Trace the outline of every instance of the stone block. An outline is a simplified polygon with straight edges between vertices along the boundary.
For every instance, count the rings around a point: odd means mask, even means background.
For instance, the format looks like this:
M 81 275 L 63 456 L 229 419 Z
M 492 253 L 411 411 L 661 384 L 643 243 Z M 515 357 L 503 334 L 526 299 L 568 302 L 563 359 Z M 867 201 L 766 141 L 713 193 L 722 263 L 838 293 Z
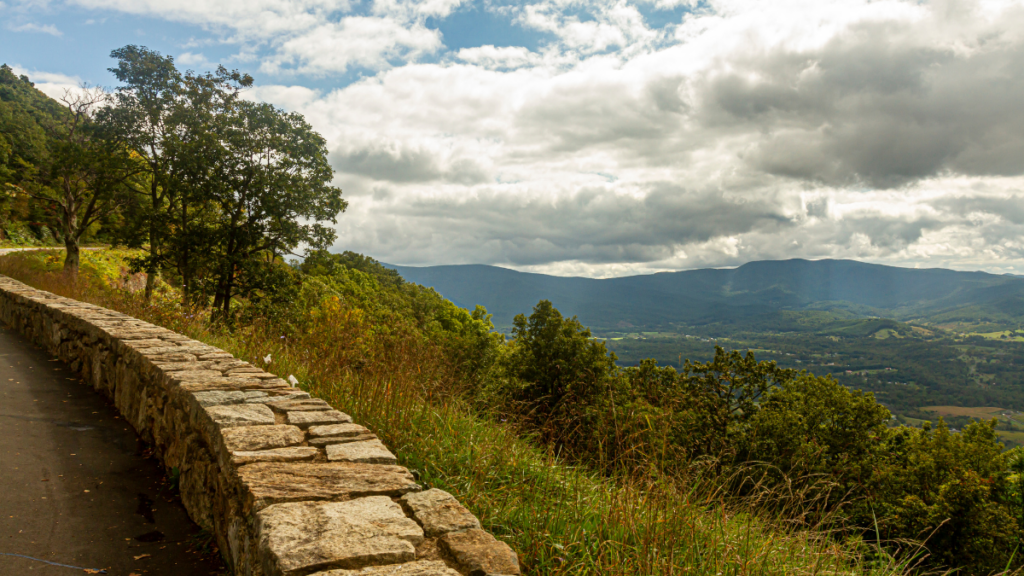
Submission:
M 208 415 L 220 428 L 227 428 L 243 426 L 274 425 L 275 421 L 273 411 L 261 404 L 238 404 L 234 405 L 212 406 L 205 409 Z
M 276 390 L 285 390 L 298 391 L 288 383 L 279 378 L 250 378 L 248 374 L 225 377 L 227 380 L 237 382 L 239 386 L 245 389 Z
M 310 437 L 353 437 L 372 433 L 368 429 L 358 424 L 352 423 L 312 426 L 308 430 Z
M 195 369 L 187 369 L 185 370 L 166 372 L 164 374 L 164 384 L 170 386 L 180 385 L 184 383 L 198 383 L 215 381 L 223 377 L 221 373 L 215 370 Z
M 458 567 L 463 572 L 469 576 L 517 576 L 521 574 L 517 555 L 508 545 L 495 539 L 491 534 L 479 529 L 472 529 L 464 531 L 448 533 L 438 540 L 441 548 Z
M 410 472 L 405 467 L 395 466 L 335 462 L 337 463 L 255 463 L 238 468 L 238 476 L 248 493 L 244 505 L 246 509 L 258 509 L 277 503 L 303 501 L 339 501 L 374 495 L 399 496 L 420 489 Z
M 481 528 L 479 521 L 471 512 L 460 504 L 451 494 L 439 489 L 431 489 L 422 492 L 412 493 L 403 496 L 400 501 L 418 523 L 422 526 L 427 537 L 438 537 L 450 532 Z
M 462 576 L 450 568 L 443 561 L 417 561 L 403 564 L 369 567 L 357 570 L 338 569 L 315 573 L 310 576 Z
M 329 445 L 377 440 L 377 437 L 371 433 L 367 433 L 359 436 L 345 436 L 323 437 L 309 438 L 307 441 L 309 445 L 323 448 Z
M 269 407 L 276 412 L 305 411 L 325 411 L 333 409 L 328 403 L 321 399 L 314 398 L 299 400 L 281 400 L 268 403 Z
M 216 348 L 198 343 L 187 342 L 183 342 L 179 345 L 170 345 L 170 342 L 165 342 L 165 346 L 159 347 L 141 349 L 136 352 L 147 357 L 154 357 L 169 354 L 189 354 L 196 356 L 218 352 L 222 352 Z
M 286 422 L 303 428 L 307 428 L 311 426 L 332 424 L 351 423 L 352 419 L 348 415 L 335 410 L 329 410 L 325 411 L 294 411 L 286 413 Z
M 205 407 L 221 405 L 238 404 L 246 403 L 251 399 L 256 399 L 268 396 L 266 392 L 258 391 L 208 391 L 204 392 L 198 392 L 193 395 L 199 405 Z
M 276 402 L 284 400 L 296 400 L 309 399 L 310 395 L 306 392 L 293 392 L 289 393 L 276 390 L 267 390 L 267 395 L 259 398 L 253 398 L 247 401 L 253 403 L 263 403 Z
M 320 451 L 314 447 L 308 447 L 298 446 L 255 451 L 238 451 L 232 453 L 232 464 L 238 466 L 258 462 L 293 462 L 310 461 L 314 459 Z
M 334 462 L 351 462 L 373 464 L 397 464 L 397 459 L 379 439 L 364 441 L 326 445 L 327 460 Z
M 303 442 L 305 435 L 298 427 L 286 425 L 271 425 L 267 426 L 246 426 L 223 429 L 221 433 L 226 448 L 231 452 L 260 451 L 297 445 Z
M 415 560 L 415 546 L 424 540 L 423 532 L 417 524 L 405 516 L 399 506 L 386 497 L 376 496 L 341 502 L 306 502 L 277 504 L 261 510 L 256 516 L 256 525 L 265 576 L 303 576 L 319 570 L 335 568 L 360 568 L 372 565 L 396 564 Z
M 181 384 L 178 389 L 183 391 L 195 393 L 207 391 L 226 390 L 241 390 L 241 387 L 235 382 L 230 381 L 226 379 L 217 379 L 204 382 L 189 382 Z

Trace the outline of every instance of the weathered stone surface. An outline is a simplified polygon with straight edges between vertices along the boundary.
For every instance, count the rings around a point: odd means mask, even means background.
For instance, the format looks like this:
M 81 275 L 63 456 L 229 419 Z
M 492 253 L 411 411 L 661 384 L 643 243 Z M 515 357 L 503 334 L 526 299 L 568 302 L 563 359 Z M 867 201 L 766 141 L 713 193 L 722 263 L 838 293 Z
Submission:
M 201 360 L 230 359 L 235 357 L 229 353 L 225 352 L 217 350 L 219 351 L 210 352 L 201 354 L 197 357 Z
M 241 426 L 275 425 L 275 419 L 272 411 L 263 404 L 237 404 L 233 405 L 212 406 L 205 409 L 212 420 L 222 428 L 227 428 Z
M 298 446 L 256 451 L 240 451 L 232 453 L 232 462 L 235 466 L 258 462 L 291 462 L 310 461 L 314 459 L 320 450 L 314 447 L 308 447 Z
M 312 399 L 294 400 L 281 400 L 268 403 L 269 407 L 276 412 L 303 411 L 322 411 L 331 410 L 332 408 L 328 403 L 321 399 L 311 398 Z
M 225 446 L 230 452 L 237 452 L 260 451 L 297 445 L 303 442 L 304 434 L 299 428 L 287 425 L 271 425 L 269 426 L 245 426 L 225 429 L 221 431 Z
M 521 574 L 517 555 L 508 545 L 495 539 L 491 534 L 479 529 L 471 529 L 465 531 L 448 533 L 439 539 L 440 548 L 458 565 L 461 571 L 471 576 L 516 576 Z
M 365 463 L 372 464 L 397 464 L 397 459 L 379 439 L 364 441 L 326 445 L 328 461 Z
M 369 567 L 357 570 L 338 569 L 315 573 L 310 576 L 462 576 L 457 572 L 448 567 L 441 561 L 418 561 L 403 564 Z
M 422 492 L 412 493 L 406 495 L 401 498 L 401 502 L 406 509 L 410 511 L 413 518 L 423 527 L 425 534 L 429 537 L 436 537 L 450 532 L 481 528 L 479 521 L 471 512 L 460 504 L 451 494 L 439 489 L 431 489 Z
M 209 369 L 217 370 L 225 374 L 231 373 L 237 370 L 252 370 L 261 372 L 263 371 L 252 366 L 247 362 L 233 358 L 212 360 L 208 361 L 209 365 Z
M 421 489 L 405 467 L 340 462 L 336 463 L 256 463 L 241 467 L 238 471 L 238 476 L 249 492 L 246 508 L 261 508 L 272 504 L 284 502 L 331 500 L 338 501 L 373 495 L 398 496 Z
M 419 526 L 403 514 L 401 508 L 387 497 L 377 496 L 342 502 L 313 503 L 309 502 L 277 504 L 262 510 L 255 516 L 265 576 L 302 576 L 317 570 L 332 568 L 359 568 L 371 565 L 387 565 L 415 560 L 415 546 L 423 540 L 423 533 Z
M 332 409 L 327 411 L 295 411 L 286 413 L 286 423 L 305 428 L 316 425 L 324 425 L 331 424 L 348 423 L 352 422 L 351 417 L 345 414 Z
M 267 396 L 249 399 L 248 402 L 255 403 L 260 403 L 277 402 L 283 400 L 300 400 L 310 398 L 310 395 L 306 392 L 281 393 L 276 390 L 269 390 Z
M 181 390 L 195 393 L 207 391 L 222 390 L 242 390 L 237 384 L 226 379 L 218 379 L 205 382 L 184 383 L 179 386 Z
M 260 370 L 258 371 L 228 371 L 226 375 L 233 377 L 240 377 L 262 379 L 272 379 L 284 381 L 274 374 Z M 292 386 L 289 383 L 288 386 Z
M 377 440 L 377 437 L 371 433 L 367 433 L 359 436 L 346 436 L 309 438 L 307 442 L 310 446 L 325 447 L 329 445 Z
M 372 433 L 368 429 L 358 424 L 352 423 L 315 426 L 311 426 L 308 431 L 311 437 L 351 437 L 363 435 Z
M 170 362 L 193 363 L 197 361 L 197 357 L 195 355 L 186 353 L 168 353 L 157 356 L 148 357 L 148 360 L 155 362 Z
M 285 381 L 279 378 L 270 378 L 266 379 L 254 378 L 247 378 L 248 374 L 224 377 L 228 380 L 236 382 L 241 387 L 245 389 L 276 390 L 291 390 L 298 391 Z
M 138 350 L 139 353 L 147 357 L 158 356 L 166 354 L 182 354 L 203 355 L 221 351 L 213 347 L 204 345 L 198 343 L 182 342 L 181 345 L 166 345 L 161 347 L 147 348 Z M 170 344 L 168 341 L 164 344 Z
M 236 404 L 241 404 L 253 399 L 261 398 L 267 396 L 266 392 L 258 391 L 207 391 L 205 392 L 196 392 L 194 396 L 199 405 L 205 407 L 210 406 Z
M 131 349 L 144 349 L 158 347 L 163 347 L 167 345 L 165 341 L 158 338 L 144 338 L 140 339 L 131 339 L 130 341 L 122 342 L 122 345 Z
M 164 382 L 168 385 L 179 385 L 185 382 L 203 382 L 222 377 L 221 372 L 213 370 L 190 369 L 181 371 L 167 372 L 164 376 Z
M 187 370 L 209 370 L 209 363 L 197 361 L 189 362 L 177 362 L 153 361 L 151 359 L 150 363 L 161 371 L 164 372 L 175 372 Z
M 251 365 L 245 362 L 237 361 L 237 364 L 229 366 L 224 369 L 226 373 L 233 373 L 262 374 L 267 373 L 262 369 Z

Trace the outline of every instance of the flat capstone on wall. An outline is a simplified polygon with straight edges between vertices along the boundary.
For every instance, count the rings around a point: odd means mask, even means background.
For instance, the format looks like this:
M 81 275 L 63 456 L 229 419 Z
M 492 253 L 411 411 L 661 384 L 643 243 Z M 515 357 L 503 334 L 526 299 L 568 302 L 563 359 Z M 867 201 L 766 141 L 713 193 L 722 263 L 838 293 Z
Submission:
M 221 552 L 234 574 L 248 576 L 473 576 L 521 574 L 516 553 L 481 528 L 478 519 L 449 494 L 437 489 L 424 490 L 372 432 L 337 410 L 269 373 L 216 348 L 121 313 L 37 290 L 0 274 L 0 321 L 71 366 L 87 384 L 111 398 L 120 412 L 178 478 L 181 498 L 192 519 L 216 536 Z

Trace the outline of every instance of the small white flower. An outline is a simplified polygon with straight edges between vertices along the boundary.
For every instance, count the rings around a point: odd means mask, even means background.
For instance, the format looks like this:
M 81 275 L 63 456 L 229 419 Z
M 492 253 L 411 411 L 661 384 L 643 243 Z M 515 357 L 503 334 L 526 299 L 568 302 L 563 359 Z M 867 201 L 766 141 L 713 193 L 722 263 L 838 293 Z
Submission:
M 292 387 L 298 386 L 297 385 L 299 381 L 294 375 L 289 375 L 288 380 L 292 385 Z
M 264 363 L 269 364 L 273 361 L 272 360 L 271 354 L 267 354 L 263 359 Z

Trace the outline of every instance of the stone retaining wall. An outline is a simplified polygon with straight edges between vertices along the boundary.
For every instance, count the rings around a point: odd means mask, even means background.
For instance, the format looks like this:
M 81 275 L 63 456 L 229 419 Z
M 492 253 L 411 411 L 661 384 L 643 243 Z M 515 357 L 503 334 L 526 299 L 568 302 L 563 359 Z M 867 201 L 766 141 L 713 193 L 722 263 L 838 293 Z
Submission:
M 0 275 L 0 320 L 72 367 L 91 386 L 108 396 L 179 481 L 182 501 L 195 522 L 216 535 L 222 553 L 235 574 L 250 576 L 342 576 L 347 575 L 436 576 L 520 574 L 516 553 L 481 529 L 478 520 L 446 491 L 424 490 L 373 433 L 321 400 L 313 398 L 279 378 L 211 346 L 117 312 L 40 291 Z

